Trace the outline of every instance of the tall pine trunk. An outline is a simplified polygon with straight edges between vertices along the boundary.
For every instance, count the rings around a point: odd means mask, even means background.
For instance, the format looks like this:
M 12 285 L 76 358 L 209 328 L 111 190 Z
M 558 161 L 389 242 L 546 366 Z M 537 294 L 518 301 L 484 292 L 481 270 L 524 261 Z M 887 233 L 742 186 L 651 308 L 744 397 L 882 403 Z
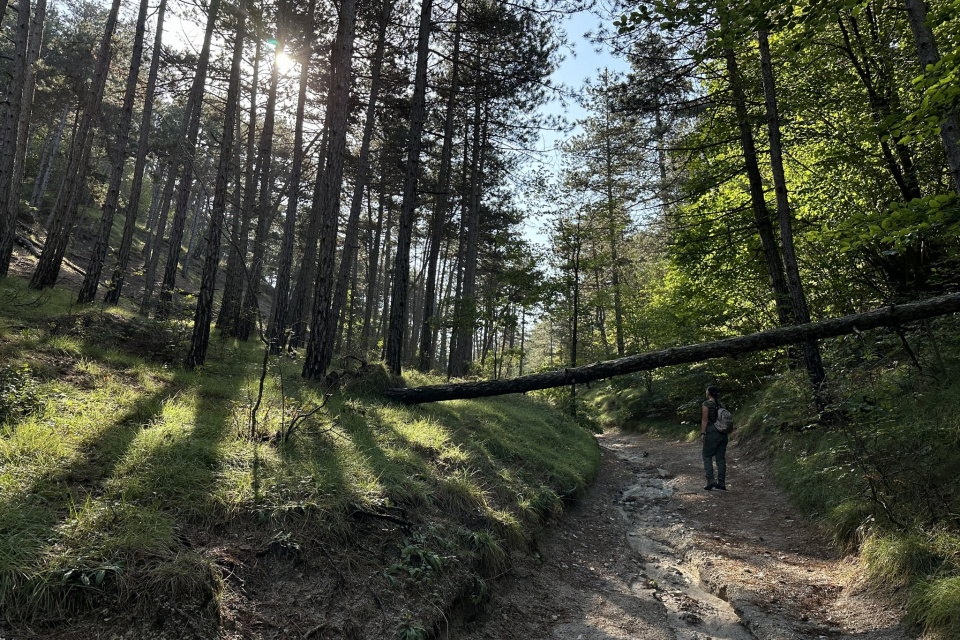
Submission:
M 43 200 L 54 164 L 56 160 L 67 121 L 70 109 L 70 104 L 64 106 L 59 124 L 51 142 L 49 150 L 47 154 L 41 163 L 35 182 L 30 201 L 31 208 L 39 209 Z
M 206 239 L 204 262 L 194 319 L 193 333 L 190 346 L 185 362 L 187 369 L 204 365 L 210 334 L 210 326 L 212 319 L 216 277 L 220 261 L 220 242 L 227 203 L 227 197 L 239 100 L 243 45 L 245 38 L 247 3 L 243 0 L 237 13 L 237 24 L 232 56 L 231 69 L 226 100 L 223 131 L 215 183 L 213 204 Z
M 24 112 L 24 92 L 28 82 L 28 76 L 32 76 L 32 66 L 29 60 L 30 10 L 30 0 L 19 0 L 17 7 L 18 18 L 15 32 L 12 74 L 6 98 L 6 111 L 0 131 L 0 277 L 6 276 L 11 258 L 18 218 L 21 181 L 16 179 L 17 161 L 19 154 L 20 123 L 24 120 L 29 121 L 29 110 Z
M 758 34 L 758 38 L 770 147 L 770 158 L 776 198 L 782 252 L 790 294 L 794 318 L 797 324 L 805 324 L 811 320 L 800 276 L 795 250 L 792 227 L 793 216 L 790 208 L 783 161 L 779 117 L 775 83 L 767 33 L 761 30 Z M 819 348 L 817 341 L 805 341 L 803 345 L 804 358 L 809 378 L 815 389 L 818 389 L 824 380 L 825 375 Z
M 115 305 L 119 302 L 130 257 L 138 212 L 142 195 L 143 182 L 149 145 L 149 134 L 152 127 L 154 100 L 160 59 L 162 51 L 162 39 L 167 0 L 160 0 L 157 12 L 157 22 L 151 62 L 148 77 L 139 134 L 139 138 L 129 198 L 126 208 L 123 232 L 114 270 L 103 301 L 109 305 Z M 157 188 L 158 183 L 154 182 L 153 189 Z
M 455 322 L 450 352 L 449 375 L 453 377 L 463 377 L 467 375 L 473 356 L 473 343 L 477 314 L 477 306 L 475 294 L 480 218 L 480 196 L 482 189 L 482 181 L 483 113 L 480 82 L 474 88 L 474 107 L 473 140 L 471 147 L 471 172 L 469 197 L 465 212 L 468 215 L 461 240 L 463 244 L 461 266 L 462 274 L 456 298 Z
M 325 335 L 320 336 L 319 361 L 324 368 L 328 367 L 334 351 L 334 342 L 338 334 L 338 322 L 347 297 L 349 276 L 357 257 L 360 214 L 363 202 L 363 196 L 368 178 L 370 145 L 376 120 L 376 109 L 379 95 L 381 70 L 386 40 L 386 32 L 393 6 L 392 0 L 384 0 L 383 7 L 378 29 L 377 44 L 371 68 L 371 83 L 367 106 L 363 133 L 355 177 L 350 211 L 346 227 L 343 248 L 330 310 L 330 320 L 327 324 Z
M 112 54 L 112 42 L 121 0 L 113 0 L 99 48 L 95 72 L 85 100 L 84 109 L 73 140 L 64 177 L 52 215 L 52 221 L 43 250 L 30 283 L 32 289 L 41 289 L 53 286 L 57 279 L 72 232 L 77 220 L 78 204 L 93 141 L 92 128 L 99 117 Z
M 216 327 L 225 335 L 237 337 L 240 328 L 242 304 L 244 294 L 248 239 L 256 198 L 257 181 L 255 148 L 256 144 L 256 119 L 260 61 L 262 54 L 262 41 L 257 36 L 250 93 L 249 111 L 244 172 L 243 196 L 239 217 L 235 218 L 231 236 L 231 248 L 228 254 L 224 292 Z
M 285 16 L 280 12 L 278 16 L 278 43 L 276 47 L 263 124 L 257 150 L 257 171 L 259 178 L 259 189 L 257 207 L 257 222 L 251 256 L 237 337 L 246 341 L 260 322 L 260 293 L 265 267 L 267 236 L 273 219 L 271 202 L 272 194 L 272 174 L 271 170 L 276 113 L 277 96 L 280 76 L 279 71 L 280 60 L 285 44 L 283 33 Z
M 317 259 L 319 238 L 322 221 L 320 204 L 323 194 L 324 182 L 322 177 L 326 163 L 326 152 L 329 139 L 328 119 L 333 116 L 329 115 L 325 119 L 321 149 L 319 153 L 320 162 L 317 171 L 306 228 L 302 235 L 305 239 L 302 263 L 295 279 L 294 288 L 287 306 L 287 311 L 284 323 L 287 337 L 286 346 L 290 349 L 297 349 L 303 345 L 306 339 L 318 268 Z
M 391 296 L 390 320 L 387 333 L 386 366 L 391 373 L 399 375 L 401 371 L 409 278 L 410 247 L 417 197 L 422 132 L 426 114 L 426 95 L 427 65 L 429 57 L 429 42 L 432 8 L 432 0 L 422 0 L 420 18 L 416 66 L 410 118 L 410 131 L 408 141 L 403 194 L 398 228 L 394 270 L 394 281 Z
M 461 6 L 458 0 L 451 64 L 451 76 L 446 105 L 438 184 L 439 188 L 430 228 L 430 248 L 427 260 L 427 277 L 424 292 L 423 318 L 421 331 L 418 369 L 422 372 L 428 372 L 432 367 L 437 323 L 437 280 L 438 262 L 443 229 L 448 210 L 452 155 L 454 120 L 459 88 L 459 74 L 461 33 L 460 26 Z
M 148 315 L 153 303 L 153 295 L 156 282 L 156 277 L 161 251 L 161 244 L 165 235 L 170 208 L 176 185 L 176 173 L 178 167 L 176 161 L 170 161 L 168 168 L 167 176 L 158 205 L 158 220 L 151 233 L 145 257 L 145 285 L 139 311 L 143 315 Z
M 148 0 L 140 0 L 140 4 L 125 91 L 115 145 L 111 155 L 111 170 L 106 197 L 102 210 L 99 230 L 90 257 L 78 297 L 78 304 L 92 302 L 96 295 L 103 266 L 109 244 L 114 218 L 118 203 L 124 167 L 128 154 L 127 149 L 142 58 L 146 19 L 148 10 Z
M 157 318 L 162 319 L 167 318 L 172 310 L 173 297 L 185 223 L 194 182 L 195 158 L 199 135 L 201 118 L 201 110 L 210 58 L 212 36 L 218 15 L 221 0 L 211 0 L 203 42 L 198 61 L 198 65 L 185 111 L 186 122 L 183 131 L 183 156 L 173 220 L 169 237 L 168 253 L 156 311 Z
M 0 250 L 0 277 L 5 276 L 12 254 L 12 249 L 15 238 L 20 205 L 21 187 L 24 177 L 28 143 L 36 83 L 36 71 L 35 67 L 41 52 L 46 16 L 47 0 L 38 0 L 30 26 L 22 100 L 17 127 L 17 139 L 13 161 L 11 189 L 7 199 L 7 216 L 11 226 L 9 235 L 0 234 Z
M 357 0 L 341 0 L 338 29 L 331 55 L 330 78 L 325 125 L 327 132 L 325 167 L 319 175 L 313 215 L 319 226 L 319 234 L 317 247 L 316 280 L 314 284 L 309 336 L 302 375 L 309 380 L 325 377 L 329 361 L 323 362 L 322 343 L 330 324 L 337 319 L 330 315 L 340 196 L 342 185 L 344 160 L 346 152 L 346 137 L 350 107 L 349 100 L 356 25 Z
M 604 116 L 607 122 L 604 135 L 605 151 L 604 157 L 606 178 L 606 191 L 608 223 L 608 241 L 610 253 L 611 285 L 613 289 L 614 301 L 615 327 L 617 352 L 619 357 L 623 357 L 625 353 L 625 342 L 623 324 L 623 310 L 620 279 L 620 262 L 618 249 L 619 231 L 616 218 L 615 198 L 613 192 L 613 167 L 612 156 L 613 152 L 610 132 L 609 117 L 613 106 L 608 104 L 604 111 Z M 605 96 L 610 101 L 609 91 Z M 606 344 L 606 336 L 603 343 Z
M 304 158 L 304 120 L 310 64 L 313 42 L 313 24 L 316 2 L 311 0 L 308 9 L 308 23 L 310 27 L 306 32 L 300 63 L 301 65 L 295 121 L 294 154 L 288 189 L 287 209 L 281 246 L 278 258 L 278 270 L 267 333 L 271 349 L 274 353 L 278 353 L 286 343 L 285 324 L 292 268 L 301 177 L 302 165 Z
M 383 231 L 385 191 L 385 179 L 382 166 L 379 189 L 378 208 L 378 216 L 370 241 L 368 255 L 368 266 L 366 296 L 363 324 L 361 332 L 361 349 L 365 351 L 370 349 L 370 332 L 371 324 L 376 307 L 378 284 L 381 237 Z

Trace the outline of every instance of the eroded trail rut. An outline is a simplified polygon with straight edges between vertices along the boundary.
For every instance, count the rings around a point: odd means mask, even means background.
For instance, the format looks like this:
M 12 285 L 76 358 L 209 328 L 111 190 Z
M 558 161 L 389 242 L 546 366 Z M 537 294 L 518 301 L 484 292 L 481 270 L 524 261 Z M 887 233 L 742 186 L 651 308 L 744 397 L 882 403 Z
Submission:
M 784 495 L 775 488 L 768 464 L 731 446 L 728 452 L 728 492 L 704 492 L 699 446 L 625 434 L 609 434 L 600 437 L 604 460 L 600 476 L 584 500 L 573 508 L 542 543 L 539 558 L 517 560 L 511 577 L 491 583 L 492 601 L 483 614 L 440 630 L 440 636 L 465 640 L 484 638 L 515 638 L 563 640 L 605 640 L 627 638 L 658 640 L 773 640 L 849 638 L 860 640 L 898 640 L 914 637 L 900 622 L 903 607 L 865 590 L 858 579 L 855 563 L 832 552 L 826 540 L 792 510 Z

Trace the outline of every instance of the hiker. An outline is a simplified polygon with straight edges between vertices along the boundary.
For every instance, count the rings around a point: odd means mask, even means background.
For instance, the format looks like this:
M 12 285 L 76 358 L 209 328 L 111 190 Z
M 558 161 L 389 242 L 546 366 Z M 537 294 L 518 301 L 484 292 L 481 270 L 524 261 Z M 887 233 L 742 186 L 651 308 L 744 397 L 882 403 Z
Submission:
M 709 491 L 715 489 L 726 490 L 725 481 L 726 470 L 725 455 L 728 439 L 728 435 L 719 431 L 716 426 L 718 409 L 723 406 L 718 399 L 718 388 L 712 385 L 707 388 L 706 399 L 702 405 L 701 435 L 703 460 L 707 483 L 704 489 Z M 716 457 L 717 476 L 715 482 L 714 477 L 713 461 Z

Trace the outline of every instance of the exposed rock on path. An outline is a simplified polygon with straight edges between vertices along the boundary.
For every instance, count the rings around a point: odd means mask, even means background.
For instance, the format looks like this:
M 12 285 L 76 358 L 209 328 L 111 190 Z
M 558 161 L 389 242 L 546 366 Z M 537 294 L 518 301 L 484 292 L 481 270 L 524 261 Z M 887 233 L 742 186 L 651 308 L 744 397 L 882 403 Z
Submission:
M 607 434 L 600 438 L 605 453 L 601 475 L 584 500 L 573 508 L 542 544 L 539 559 L 517 561 L 512 577 L 491 584 L 492 602 L 478 619 L 457 622 L 439 635 L 462 640 L 498 639 L 605 640 L 635 638 L 654 640 L 775 640 L 853 638 L 857 640 L 901 640 L 915 636 L 901 622 L 903 607 L 866 592 L 857 580 L 857 563 L 833 553 L 824 537 L 796 514 L 775 484 L 765 461 L 747 455 L 732 442 L 728 452 L 728 492 L 704 491 L 699 444 L 676 443 L 630 434 Z

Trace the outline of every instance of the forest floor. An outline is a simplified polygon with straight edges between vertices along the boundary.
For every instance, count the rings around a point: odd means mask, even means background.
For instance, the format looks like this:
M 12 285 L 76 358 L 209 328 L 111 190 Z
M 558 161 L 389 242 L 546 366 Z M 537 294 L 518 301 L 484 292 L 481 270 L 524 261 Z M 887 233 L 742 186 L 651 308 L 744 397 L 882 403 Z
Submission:
M 604 455 L 600 475 L 588 494 L 544 540 L 538 556 L 517 562 L 511 577 L 491 585 L 492 601 L 478 618 L 456 620 L 439 637 L 462 640 L 503 639 L 609 640 L 625 638 L 652 640 L 769 640 L 853 638 L 860 640 L 900 640 L 917 636 L 901 622 L 905 611 L 894 594 L 879 594 L 865 587 L 856 559 L 837 555 L 822 534 L 796 512 L 775 485 L 771 466 L 761 456 L 731 442 L 728 452 L 727 492 L 705 491 L 699 443 L 683 443 L 633 434 L 615 433 L 599 436 Z

